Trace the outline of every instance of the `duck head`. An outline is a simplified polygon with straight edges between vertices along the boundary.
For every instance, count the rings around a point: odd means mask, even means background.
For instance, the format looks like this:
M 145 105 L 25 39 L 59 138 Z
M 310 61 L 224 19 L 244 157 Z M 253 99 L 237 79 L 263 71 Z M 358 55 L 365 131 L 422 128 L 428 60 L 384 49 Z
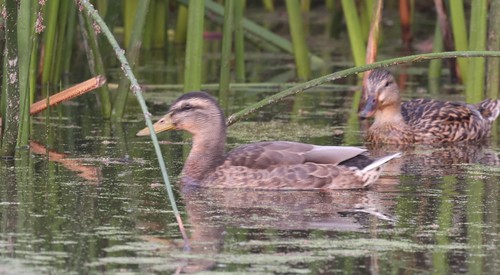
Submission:
M 398 86 L 393 75 L 388 70 L 375 70 L 370 73 L 364 91 L 366 102 L 364 108 L 360 111 L 359 116 L 363 118 L 373 117 L 378 110 L 382 110 L 388 107 L 399 107 L 401 102 Z

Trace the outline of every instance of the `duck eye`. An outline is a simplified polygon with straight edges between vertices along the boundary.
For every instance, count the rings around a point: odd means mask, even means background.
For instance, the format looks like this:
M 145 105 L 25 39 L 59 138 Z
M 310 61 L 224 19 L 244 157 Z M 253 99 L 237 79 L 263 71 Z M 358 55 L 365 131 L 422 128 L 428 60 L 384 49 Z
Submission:
M 387 87 L 392 84 L 392 81 L 388 81 L 385 83 L 385 87 Z
M 186 104 L 182 106 L 182 111 L 188 111 L 194 108 L 193 107 L 191 104 Z

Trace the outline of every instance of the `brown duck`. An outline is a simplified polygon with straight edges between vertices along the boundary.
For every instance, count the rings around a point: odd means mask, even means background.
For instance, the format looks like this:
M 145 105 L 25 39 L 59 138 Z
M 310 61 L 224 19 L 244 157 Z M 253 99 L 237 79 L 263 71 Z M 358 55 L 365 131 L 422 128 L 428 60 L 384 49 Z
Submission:
M 198 185 L 206 187 L 296 190 L 319 189 L 355 189 L 364 188 L 374 183 L 378 179 L 383 164 L 400 155 L 397 153 L 374 160 L 364 154 L 366 150 L 354 147 L 332 146 L 322 146 L 286 141 L 271 141 L 248 144 L 234 149 L 226 154 L 224 149 L 226 141 L 226 129 L 225 118 L 215 98 L 203 92 L 192 92 L 183 95 L 173 102 L 168 113 L 157 122 L 153 126 L 156 133 L 175 129 L 187 131 L 192 134 L 192 148 L 188 156 L 182 171 L 181 179 L 182 183 Z M 149 129 L 145 128 L 137 133 L 138 136 L 150 135 Z
M 367 98 L 366 104 L 359 115 L 365 118 L 374 116 L 374 121 L 368 130 L 366 140 L 375 143 L 406 144 L 420 143 L 427 144 L 463 142 L 481 140 L 490 134 L 492 124 L 500 112 L 500 100 L 488 99 L 474 105 L 461 102 L 443 101 L 428 99 L 416 99 L 402 103 L 398 87 L 392 74 L 385 70 L 375 70 L 370 73 L 365 89 L 365 94 Z

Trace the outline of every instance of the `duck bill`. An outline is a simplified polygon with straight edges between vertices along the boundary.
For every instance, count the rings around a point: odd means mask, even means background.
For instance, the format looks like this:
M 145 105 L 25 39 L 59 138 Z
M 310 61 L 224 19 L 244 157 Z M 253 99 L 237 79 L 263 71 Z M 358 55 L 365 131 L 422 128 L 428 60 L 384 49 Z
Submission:
M 171 113 L 168 113 L 158 121 L 155 123 L 153 125 L 154 132 L 157 134 L 161 132 L 172 130 L 175 130 L 176 128 L 172 121 L 171 117 Z M 150 131 L 148 127 L 146 127 L 138 132 L 135 136 L 145 136 L 150 135 Z
M 362 118 L 367 118 L 372 117 L 375 113 L 377 106 L 377 102 L 374 96 L 368 96 L 363 109 L 359 112 L 359 116 Z

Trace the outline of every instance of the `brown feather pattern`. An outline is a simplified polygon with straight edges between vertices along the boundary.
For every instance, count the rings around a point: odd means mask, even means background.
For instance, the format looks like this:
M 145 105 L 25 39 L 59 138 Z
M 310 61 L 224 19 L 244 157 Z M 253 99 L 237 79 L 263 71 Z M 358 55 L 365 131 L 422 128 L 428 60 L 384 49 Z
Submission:
M 487 99 L 475 105 L 461 102 L 441 101 L 430 99 L 416 99 L 401 103 L 398 88 L 391 73 L 385 70 L 377 70 L 372 72 L 365 90 L 374 103 L 371 107 L 375 109 L 375 121 L 368 131 L 367 140 L 374 143 L 393 143 L 397 144 L 420 143 L 430 144 L 437 143 L 477 141 L 486 138 L 490 133 L 493 121 L 497 118 L 500 112 L 500 100 L 492 99 Z M 400 115 L 401 119 L 393 119 Z
M 184 130 L 193 135 L 193 145 L 183 169 L 181 179 L 184 183 L 216 188 L 241 188 L 287 190 L 331 189 L 357 189 L 366 187 L 374 183 L 381 174 L 383 164 L 400 154 L 394 154 L 378 159 L 371 159 L 363 154 L 367 150 L 354 147 L 332 146 L 324 146 L 284 141 L 269 141 L 244 145 L 224 154 L 224 148 L 226 140 L 226 127 L 223 114 L 215 99 L 205 93 L 199 92 L 191 92 L 180 97 L 172 105 L 168 113 L 153 126 L 156 132 L 175 129 Z M 145 128 L 137 135 L 146 135 L 150 132 Z

